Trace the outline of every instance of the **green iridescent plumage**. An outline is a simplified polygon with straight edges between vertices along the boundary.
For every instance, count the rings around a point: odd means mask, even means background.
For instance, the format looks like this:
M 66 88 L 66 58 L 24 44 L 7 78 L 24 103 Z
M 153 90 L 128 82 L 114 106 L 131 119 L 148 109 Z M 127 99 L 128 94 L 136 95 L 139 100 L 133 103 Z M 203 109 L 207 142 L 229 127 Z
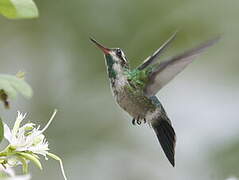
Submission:
M 107 67 L 109 74 L 109 78 L 116 78 L 116 73 L 113 68 L 114 61 L 112 57 L 108 55 L 106 55 L 106 62 L 108 66 Z
M 155 69 L 157 65 L 151 65 L 146 68 L 142 70 L 136 69 L 138 68 L 131 70 L 126 70 L 125 73 L 127 76 L 127 78 L 131 85 L 135 87 L 140 88 L 143 90 L 145 87 L 145 86 L 149 81 L 149 76 L 151 72 L 152 74 L 153 70 L 154 69 Z

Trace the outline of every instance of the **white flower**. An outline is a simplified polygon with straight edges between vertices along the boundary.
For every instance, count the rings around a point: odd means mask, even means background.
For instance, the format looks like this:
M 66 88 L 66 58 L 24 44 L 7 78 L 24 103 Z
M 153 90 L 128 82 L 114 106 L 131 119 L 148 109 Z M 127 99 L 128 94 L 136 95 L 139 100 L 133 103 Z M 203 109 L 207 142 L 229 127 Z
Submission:
M 38 155 L 44 155 L 46 160 L 48 156 L 58 161 L 59 161 L 63 177 L 67 180 L 64 170 L 62 161 L 59 157 L 47 151 L 49 151 L 48 143 L 43 133 L 48 127 L 52 121 L 55 116 L 57 111 L 55 110 L 49 121 L 43 129 L 40 129 L 40 126 L 37 126 L 33 123 L 26 123 L 25 125 L 21 126 L 22 121 L 25 119 L 26 115 L 19 112 L 17 113 L 17 117 L 12 130 L 4 123 L 4 137 L 9 141 L 9 145 L 4 151 L 0 152 L 5 156 L 9 156 L 7 159 L 7 165 L 13 167 L 19 164 L 23 166 L 23 172 L 28 173 L 28 162 L 30 161 L 34 163 L 42 170 L 42 166 L 40 161 Z M 9 180 L 26 180 L 24 179 L 6 179 Z M 23 178 L 26 176 L 22 176 Z
M 10 167 L 6 167 L 0 166 L 0 169 L 1 179 L 6 180 L 30 180 L 31 178 L 31 176 L 29 174 L 25 175 L 21 175 L 19 176 L 15 174 L 14 170 Z
M 16 151 L 21 152 L 31 152 L 35 154 L 39 154 L 45 156 L 45 158 L 47 154 L 49 149 L 48 147 L 48 143 L 43 134 L 43 133 L 48 127 L 52 121 L 57 111 L 55 110 L 52 116 L 46 126 L 41 130 L 40 131 L 40 126 L 36 127 L 37 126 L 33 123 L 26 123 L 25 125 L 21 126 L 20 126 L 26 115 L 27 114 L 22 114 L 18 111 L 17 117 L 14 126 L 12 130 L 5 124 L 4 125 L 4 137 L 9 141 L 10 145 L 10 147 Z

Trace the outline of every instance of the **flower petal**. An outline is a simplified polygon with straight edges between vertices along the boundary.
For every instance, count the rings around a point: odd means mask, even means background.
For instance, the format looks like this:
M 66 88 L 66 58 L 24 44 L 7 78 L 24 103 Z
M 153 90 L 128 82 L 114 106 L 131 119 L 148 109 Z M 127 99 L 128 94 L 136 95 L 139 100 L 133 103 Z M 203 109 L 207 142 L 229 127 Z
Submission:
M 12 131 L 12 135 L 15 136 L 16 136 L 18 130 L 23 119 L 25 118 L 26 114 L 25 112 L 25 114 L 21 114 L 19 110 L 17 113 L 17 117 Z
M 12 135 L 11 131 L 7 124 L 4 124 L 4 135 L 5 139 L 7 139 L 11 145 Z

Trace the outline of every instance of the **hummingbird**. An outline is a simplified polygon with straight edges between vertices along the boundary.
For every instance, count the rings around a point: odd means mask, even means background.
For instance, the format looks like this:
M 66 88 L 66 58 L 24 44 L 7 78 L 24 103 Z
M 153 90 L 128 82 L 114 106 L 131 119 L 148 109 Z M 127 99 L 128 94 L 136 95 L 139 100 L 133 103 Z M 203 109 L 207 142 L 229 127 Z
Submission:
M 212 39 L 201 44 L 196 47 L 175 56 L 170 57 L 164 61 L 160 62 L 158 60 L 167 47 L 172 43 L 176 36 L 176 32 L 168 38 L 152 55 L 147 58 L 137 67 L 133 69 L 130 69 L 129 63 L 124 52 L 119 48 L 108 48 L 102 45 L 93 38 L 89 38 L 103 53 L 105 58 L 105 62 L 112 91 L 114 97 L 119 106 L 131 116 L 132 116 L 132 125 L 139 125 L 147 122 L 152 127 L 163 150 L 167 158 L 173 167 L 175 166 L 175 153 L 176 135 L 174 129 L 170 120 L 160 101 L 156 96 L 157 92 L 161 89 L 178 74 L 200 54 L 206 49 L 214 44 L 218 41 L 219 37 Z

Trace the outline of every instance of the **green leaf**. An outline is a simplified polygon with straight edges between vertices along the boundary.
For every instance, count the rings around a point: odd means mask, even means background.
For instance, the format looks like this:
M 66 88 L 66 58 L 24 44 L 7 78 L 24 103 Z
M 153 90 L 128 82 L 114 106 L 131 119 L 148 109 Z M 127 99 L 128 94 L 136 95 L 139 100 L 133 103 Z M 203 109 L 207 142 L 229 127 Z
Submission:
M 4 129 L 2 119 L 0 117 L 0 142 L 1 142 L 4 136 Z
M 42 166 L 40 161 L 37 159 L 39 158 L 37 158 L 33 155 L 29 153 L 21 152 L 16 153 L 31 161 L 41 170 L 42 170 Z
M 0 14 L 1 14 L 6 17 L 10 19 L 31 18 L 35 18 L 38 17 L 38 10 L 35 4 L 32 0 L 0 0 Z
M 15 76 L 10 75 L 0 74 L 0 90 L 1 88 L 1 81 L 9 82 L 8 83 L 8 85 L 12 86 L 10 87 L 6 87 L 10 90 L 11 89 L 12 96 L 14 96 L 15 93 L 14 93 L 12 89 L 16 90 L 17 91 L 23 95 L 24 97 L 29 98 L 32 96 L 33 92 L 32 93 L 32 88 L 22 79 L 18 78 Z
M 0 74 L 0 100 L 2 100 L 5 104 L 6 107 L 8 107 L 8 98 L 16 98 L 17 94 L 19 93 L 23 95 L 24 97 L 29 98 L 31 97 L 33 93 L 32 89 L 24 80 L 19 78 L 15 76 L 10 75 Z
M 21 161 L 22 165 L 22 170 L 24 174 L 27 174 L 28 172 L 28 163 L 26 159 L 27 158 L 25 158 L 21 156 L 16 157 L 20 160 L 18 161 Z
M 17 92 L 10 83 L 10 82 L 4 79 L 3 80 L 0 76 L 0 90 L 2 90 L 1 95 L 4 94 L 8 95 L 7 96 L 6 99 L 7 101 L 7 97 L 12 98 L 16 98 L 17 94 Z

